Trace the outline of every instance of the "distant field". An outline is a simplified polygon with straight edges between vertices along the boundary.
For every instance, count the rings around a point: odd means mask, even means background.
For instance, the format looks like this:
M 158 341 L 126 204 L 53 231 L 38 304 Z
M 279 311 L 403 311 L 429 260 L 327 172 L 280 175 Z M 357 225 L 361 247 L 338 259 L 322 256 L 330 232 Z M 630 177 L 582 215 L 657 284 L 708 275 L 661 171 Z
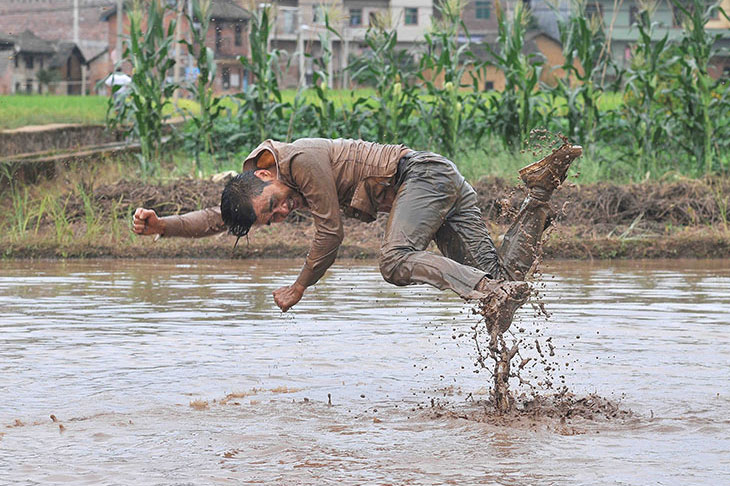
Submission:
M 34 95 L 11 95 L 9 96 L 0 96 L 0 129 L 10 129 L 28 125 L 38 125 L 58 123 L 104 123 L 107 106 L 107 97 L 97 96 L 68 96 Z
M 0 97 L 0 129 L 11 129 L 29 125 L 38 125 L 58 123 L 78 123 L 97 124 L 104 123 L 108 100 L 107 96 L 67 96 L 45 95 L 6 95 Z M 368 97 L 374 94 L 373 89 L 359 89 L 354 91 L 348 90 L 332 90 L 328 95 L 339 105 L 351 104 L 360 97 Z M 622 103 L 622 94 L 606 92 L 601 99 L 601 108 L 605 110 L 615 108 Z M 297 90 L 282 90 L 282 97 L 284 102 L 293 102 Z M 187 100 L 180 100 L 179 105 L 196 112 L 198 108 L 194 102 Z M 317 102 L 318 98 L 314 90 L 307 90 L 305 94 L 307 102 Z M 235 102 L 227 100 L 224 104 L 235 109 Z

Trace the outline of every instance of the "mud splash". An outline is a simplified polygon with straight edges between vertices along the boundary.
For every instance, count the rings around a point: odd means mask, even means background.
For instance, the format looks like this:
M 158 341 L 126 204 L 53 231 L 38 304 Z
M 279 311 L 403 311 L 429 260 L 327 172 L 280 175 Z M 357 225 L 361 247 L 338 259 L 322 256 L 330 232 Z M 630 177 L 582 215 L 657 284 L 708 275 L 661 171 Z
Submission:
M 593 394 L 581 397 L 566 391 L 559 393 L 540 395 L 523 394 L 510 401 L 511 407 L 504 412 L 498 410 L 493 399 L 485 400 L 475 400 L 471 405 L 466 407 L 461 403 L 439 403 L 424 412 L 433 419 L 458 419 L 514 429 L 548 430 L 561 435 L 576 435 L 586 433 L 608 425 L 613 428 L 617 425 L 633 424 L 641 419 L 633 411 L 622 408 L 620 401 L 615 401 Z
M 495 414 L 511 421 L 528 416 L 530 420 L 559 418 L 564 423 L 566 418 L 573 415 L 591 418 L 599 414 L 609 419 L 631 415 L 630 411 L 621 410 L 618 405 L 598 396 L 577 398 L 564 386 L 556 394 L 545 396 L 538 395 L 538 390 L 553 388 L 553 373 L 557 367 L 546 358 L 542 348 L 547 348 L 550 358 L 556 355 L 549 336 L 541 347 L 539 338 L 534 340 L 534 348 L 538 357 L 524 357 L 520 352 L 526 341 L 513 333 L 511 338 L 505 336 L 514 321 L 514 309 L 525 301 L 524 291 L 520 299 L 517 282 L 504 282 L 487 298 L 481 300 L 472 313 L 481 316 L 476 325 L 472 327 L 477 356 L 475 365 L 483 369 L 491 370 L 493 382 L 489 400 L 485 403 L 484 412 L 491 420 Z M 567 137 L 544 130 L 534 130 L 529 141 L 531 154 L 535 156 L 546 149 L 551 150 L 550 158 L 573 144 Z M 532 257 L 532 264 L 525 276 L 540 284 L 539 266 L 543 256 L 542 245 L 554 227 L 552 220 L 548 220 L 546 229 L 536 236 L 537 241 L 517 240 L 530 247 L 521 249 L 522 254 Z M 543 378 L 534 384 L 522 376 L 522 371 L 536 358 L 543 366 Z M 549 189 L 549 196 L 555 191 L 559 191 L 565 178 L 566 164 L 562 170 L 554 160 L 545 165 L 555 171 L 553 175 L 556 188 Z M 519 399 L 515 399 L 510 390 L 510 378 L 532 389 L 529 398 L 523 393 Z M 534 293 L 534 306 L 538 317 L 550 317 L 535 286 Z M 521 359 L 514 369 L 513 361 L 517 355 Z M 514 268 L 510 267 L 511 272 L 518 273 Z M 532 166 L 521 170 L 531 170 Z

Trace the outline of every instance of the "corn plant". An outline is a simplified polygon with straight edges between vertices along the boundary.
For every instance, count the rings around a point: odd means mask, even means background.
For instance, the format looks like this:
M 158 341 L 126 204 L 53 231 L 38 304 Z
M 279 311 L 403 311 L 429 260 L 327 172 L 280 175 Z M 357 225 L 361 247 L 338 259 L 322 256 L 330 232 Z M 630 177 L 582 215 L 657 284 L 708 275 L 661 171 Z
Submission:
M 267 5 L 253 12 L 249 24 L 250 59 L 244 56 L 239 59 L 245 71 L 249 71 L 253 77 L 251 84 L 241 93 L 236 94 L 235 98 L 239 103 L 239 108 L 235 114 L 240 129 L 239 133 L 231 138 L 231 142 L 247 145 L 254 145 L 267 138 L 283 138 L 287 131 L 287 118 L 285 114 L 286 103 L 283 102 L 279 86 L 281 49 L 269 49 L 269 40 L 271 36 L 271 6 Z
M 397 49 L 397 30 L 389 26 L 385 19 L 380 18 L 378 22 L 368 28 L 365 37 L 368 52 L 356 60 L 348 67 L 352 72 L 352 78 L 360 83 L 374 85 L 375 93 L 371 101 L 363 98 L 356 100 L 354 107 L 370 108 L 372 115 L 361 120 L 368 125 L 374 124 L 373 129 L 375 139 L 384 143 L 401 143 L 407 138 L 409 142 L 417 144 L 414 127 L 414 115 L 417 109 L 417 92 L 413 82 L 415 75 L 415 67 L 409 54 L 404 50 Z
M 728 18 L 727 13 L 715 3 L 709 5 L 703 0 L 693 0 L 686 2 L 671 0 L 672 4 L 683 16 L 682 38 L 679 47 L 681 53 L 676 60 L 681 68 L 681 72 L 675 79 L 676 92 L 681 101 L 678 115 L 675 119 L 681 127 L 677 132 L 685 136 L 678 138 L 682 148 L 696 159 L 698 172 L 711 173 L 716 152 L 713 142 L 720 135 L 717 131 L 724 131 L 723 135 L 727 138 L 728 112 L 728 87 L 722 80 L 713 80 L 708 71 L 711 59 L 719 53 L 715 46 L 722 34 L 712 33 L 705 28 L 705 24 L 718 13 Z
M 425 95 L 418 100 L 421 118 L 428 126 L 428 131 L 431 135 L 427 145 L 436 145 L 442 153 L 452 158 L 457 151 L 457 147 L 467 139 L 477 147 L 489 124 L 480 115 L 484 113 L 477 108 L 482 106 L 479 99 L 479 77 L 485 65 L 479 61 L 471 49 L 468 30 L 461 19 L 465 4 L 464 0 L 447 0 L 436 6 L 441 15 L 441 21 L 434 24 L 434 29 L 424 35 L 426 49 L 420 61 L 418 76 L 422 82 Z M 461 31 L 468 40 L 463 43 L 458 42 Z
M 582 143 L 591 152 L 596 138 L 596 130 L 600 123 L 601 112 L 599 108 L 599 102 L 603 91 L 597 80 L 607 63 L 612 63 L 607 55 L 606 40 L 602 21 L 596 16 L 587 19 L 585 12 L 585 4 L 579 0 L 574 0 L 573 12 L 567 19 L 558 21 L 558 25 L 565 61 L 562 67 L 566 77 L 557 80 L 557 85 L 550 90 L 554 99 L 564 99 L 566 104 L 565 119 L 567 123 L 566 135 Z
M 324 8 L 324 29 L 319 32 L 319 38 L 321 49 L 321 55 L 314 63 L 317 68 L 313 72 L 314 84 L 314 88 L 319 102 L 312 105 L 319 121 L 318 136 L 329 138 L 336 138 L 341 135 L 337 121 L 339 117 L 337 107 L 329 95 L 333 81 L 330 74 L 332 59 L 331 40 L 332 36 L 341 37 L 339 33 L 330 25 L 330 9 Z
M 668 33 L 657 39 L 655 34 L 658 24 L 650 19 L 653 11 L 652 5 L 645 5 L 640 12 L 637 23 L 639 37 L 632 51 L 632 61 L 625 73 L 624 103 L 620 110 L 620 117 L 613 120 L 612 127 L 618 140 L 627 140 L 628 143 L 618 143 L 619 150 L 629 158 L 639 177 L 657 171 L 657 156 L 660 148 L 669 137 L 667 119 L 670 115 L 666 102 L 670 90 L 669 78 L 664 74 L 669 72 L 674 61 L 671 47 L 668 43 Z
M 198 74 L 196 80 L 187 87 L 197 104 L 199 109 L 197 114 L 190 110 L 185 110 L 191 122 L 186 131 L 186 136 L 194 154 L 198 177 L 202 176 L 201 159 L 201 153 L 213 153 L 212 133 L 216 119 L 220 116 L 224 109 L 221 104 L 221 98 L 213 95 L 213 84 L 216 74 L 216 65 L 214 52 L 205 43 L 210 24 L 210 12 L 211 0 L 193 0 L 192 4 L 193 16 L 186 14 L 186 18 L 192 35 L 192 41 L 185 40 L 181 41 L 186 47 L 189 54 L 195 58 Z
M 170 9 L 165 2 L 158 0 L 150 1 L 145 15 L 142 9 L 142 4 L 137 0 L 129 14 L 130 26 L 130 33 L 124 40 L 124 48 L 121 62 L 129 63 L 132 67 L 131 83 L 124 88 L 129 91 L 121 104 L 115 107 L 111 99 L 107 113 L 109 123 L 114 127 L 127 128 L 140 143 L 141 150 L 138 158 L 142 175 L 149 175 L 156 171 L 159 164 L 164 133 L 165 122 L 170 116 L 165 114 L 165 109 L 178 85 L 171 81 L 170 75 L 175 63 L 170 49 L 174 41 L 175 22 L 174 15 L 165 28 L 165 15 Z M 116 93 L 122 87 L 114 86 L 112 90 Z
M 494 111 L 492 129 L 502 140 L 505 146 L 515 150 L 528 138 L 530 131 L 544 121 L 541 117 L 537 89 L 544 60 L 539 59 L 535 54 L 523 54 L 525 34 L 530 15 L 521 2 L 516 3 L 512 19 L 508 19 L 499 1 L 496 1 L 496 11 L 498 26 L 497 50 L 485 43 L 485 46 L 491 57 L 490 64 L 502 72 L 505 78 L 505 88 L 502 93 L 490 95 L 490 103 Z

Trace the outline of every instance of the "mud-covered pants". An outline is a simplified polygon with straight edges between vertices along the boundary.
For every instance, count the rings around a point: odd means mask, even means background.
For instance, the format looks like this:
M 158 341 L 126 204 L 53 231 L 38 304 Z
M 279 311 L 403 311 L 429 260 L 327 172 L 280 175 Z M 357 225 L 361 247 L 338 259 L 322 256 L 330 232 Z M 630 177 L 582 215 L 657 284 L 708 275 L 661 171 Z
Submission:
M 413 152 L 403 161 L 396 182 L 399 186 L 389 217 L 382 243 L 380 257 L 380 270 L 385 280 L 396 285 L 427 284 L 440 289 L 450 289 L 465 298 L 475 298 L 474 288 L 484 276 L 496 279 L 523 280 L 533 264 L 549 211 L 547 203 L 527 197 L 523 203 L 516 220 L 505 236 L 499 252 L 492 241 L 477 205 L 477 195 L 451 161 L 439 155 L 428 152 Z M 434 239 L 443 256 L 425 250 Z

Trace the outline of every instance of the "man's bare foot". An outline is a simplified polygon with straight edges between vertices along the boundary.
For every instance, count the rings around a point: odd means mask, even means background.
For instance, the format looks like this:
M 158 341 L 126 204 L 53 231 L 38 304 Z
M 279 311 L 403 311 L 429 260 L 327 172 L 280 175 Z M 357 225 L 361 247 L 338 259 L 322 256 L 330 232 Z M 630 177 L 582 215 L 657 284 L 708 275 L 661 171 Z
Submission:
M 496 325 L 501 334 L 508 330 L 512 322 L 515 311 L 527 301 L 530 295 L 530 287 L 528 283 L 523 281 L 498 281 L 485 278 L 480 281 L 475 290 L 485 295 L 480 299 L 480 312 L 484 316 L 488 331 L 491 334 Z
M 520 177 L 530 191 L 535 193 L 535 195 L 544 195 L 549 196 L 565 179 L 569 168 L 573 160 L 574 160 L 582 155 L 582 146 L 566 143 L 544 158 L 525 167 L 519 170 Z

